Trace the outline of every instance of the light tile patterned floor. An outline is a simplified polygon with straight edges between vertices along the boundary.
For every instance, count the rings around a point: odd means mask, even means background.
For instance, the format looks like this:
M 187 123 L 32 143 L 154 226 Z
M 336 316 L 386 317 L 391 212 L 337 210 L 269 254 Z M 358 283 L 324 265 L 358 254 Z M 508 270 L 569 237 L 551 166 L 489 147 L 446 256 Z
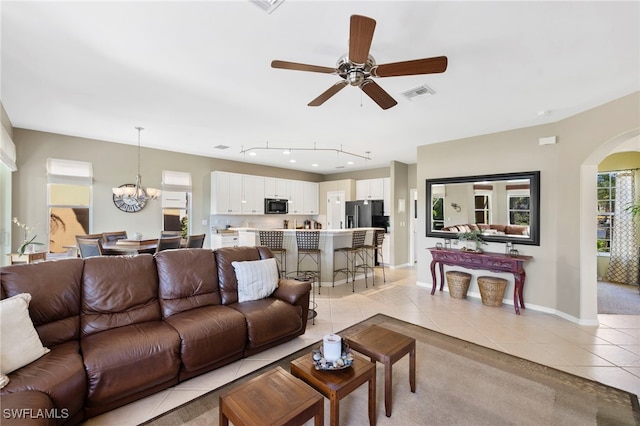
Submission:
M 316 295 L 318 315 L 313 326 L 310 321 L 305 335 L 272 349 L 208 373 L 146 398 L 87 421 L 85 425 L 134 425 L 154 417 L 172 408 L 319 340 L 326 334 L 337 332 L 377 313 L 383 313 L 412 323 L 594 380 L 640 395 L 640 316 L 599 315 L 600 326 L 580 326 L 555 316 L 530 310 L 523 310 L 520 316 L 514 314 L 513 306 L 507 305 L 497 308 L 483 306 L 479 299 L 471 298 L 460 300 L 451 298 L 446 291 L 432 296 L 429 289 L 417 286 L 414 268 L 386 270 L 387 282 L 383 284 L 380 270 L 377 274 L 376 287 L 365 288 L 363 280 L 356 281 L 356 292 L 352 294 L 351 285 L 341 285 L 334 288 L 322 287 L 322 295 Z

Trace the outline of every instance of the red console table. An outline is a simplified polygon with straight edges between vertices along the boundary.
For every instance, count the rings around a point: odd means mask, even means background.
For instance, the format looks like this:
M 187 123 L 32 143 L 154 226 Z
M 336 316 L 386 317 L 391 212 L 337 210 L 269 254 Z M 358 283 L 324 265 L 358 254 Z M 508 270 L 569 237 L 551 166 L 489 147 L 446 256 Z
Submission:
M 433 282 L 431 294 L 434 296 L 437 285 L 436 276 L 436 264 L 439 264 L 440 278 L 440 291 L 442 291 L 444 282 L 444 265 L 458 266 L 466 268 L 487 270 L 493 272 L 508 272 L 513 274 L 515 279 L 514 292 L 514 305 L 516 314 L 520 314 L 520 308 L 525 308 L 523 297 L 523 291 L 525 280 L 524 262 L 532 259 L 532 256 L 525 256 L 521 255 L 513 257 L 504 254 L 488 252 L 478 253 L 466 251 L 447 249 L 429 248 L 433 259 L 430 266 Z

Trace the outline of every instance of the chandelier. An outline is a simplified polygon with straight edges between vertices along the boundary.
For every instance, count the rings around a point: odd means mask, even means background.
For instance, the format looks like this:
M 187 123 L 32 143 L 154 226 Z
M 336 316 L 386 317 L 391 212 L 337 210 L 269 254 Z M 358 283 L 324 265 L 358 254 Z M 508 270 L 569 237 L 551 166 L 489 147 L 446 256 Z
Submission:
M 160 196 L 161 192 L 159 189 L 153 188 L 144 188 L 142 184 L 142 177 L 140 173 L 140 132 L 145 129 L 142 127 L 134 127 L 138 132 L 138 157 L 136 181 L 135 185 L 124 185 L 119 187 L 111 188 L 114 195 L 141 203 L 145 203 L 149 199 L 156 199 Z

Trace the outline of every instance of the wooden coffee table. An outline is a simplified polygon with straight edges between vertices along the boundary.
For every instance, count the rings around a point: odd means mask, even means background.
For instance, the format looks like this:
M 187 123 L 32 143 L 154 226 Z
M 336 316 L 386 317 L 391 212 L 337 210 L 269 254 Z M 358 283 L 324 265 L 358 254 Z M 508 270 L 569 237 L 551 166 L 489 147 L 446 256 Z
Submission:
M 290 367 L 292 374 L 306 382 L 330 400 L 330 426 L 339 426 L 339 401 L 363 384 L 368 382 L 368 413 L 370 425 L 376 425 L 376 364 L 360 356 L 354 354 L 354 359 L 352 365 L 345 369 L 328 371 L 316 369 L 310 352 L 291 362 Z
M 415 392 L 416 387 L 415 378 L 415 339 L 409 337 L 377 325 L 373 325 L 352 336 L 346 336 L 344 337 L 350 348 L 368 356 L 373 360 L 380 362 L 385 366 L 385 415 L 390 418 L 392 411 L 392 365 L 408 353 L 410 356 L 409 376 L 411 392 Z
M 293 376 L 279 366 L 239 386 L 220 396 L 219 411 L 219 425 L 228 426 L 230 420 L 235 426 L 246 425 L 302 425 L 314 416 L 314 426 L 324 426 L 324 398 L 307 384 Z

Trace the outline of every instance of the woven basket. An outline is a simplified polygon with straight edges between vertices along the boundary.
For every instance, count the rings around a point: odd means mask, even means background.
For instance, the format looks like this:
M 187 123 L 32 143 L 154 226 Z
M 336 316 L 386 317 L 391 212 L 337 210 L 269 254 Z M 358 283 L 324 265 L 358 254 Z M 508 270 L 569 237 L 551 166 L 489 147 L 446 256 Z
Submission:
M 494 307 L 501 307 L 507 284 L 507 280 L 502 278 L 485 276 L 477 279 L 483 305 Z
M 459 299 L 465 299 L 467 294 L 471 279 L 471 275 L 467 273 L 458 271 L 447 271 L 446 276 L 449 293 L 451 297 Z

